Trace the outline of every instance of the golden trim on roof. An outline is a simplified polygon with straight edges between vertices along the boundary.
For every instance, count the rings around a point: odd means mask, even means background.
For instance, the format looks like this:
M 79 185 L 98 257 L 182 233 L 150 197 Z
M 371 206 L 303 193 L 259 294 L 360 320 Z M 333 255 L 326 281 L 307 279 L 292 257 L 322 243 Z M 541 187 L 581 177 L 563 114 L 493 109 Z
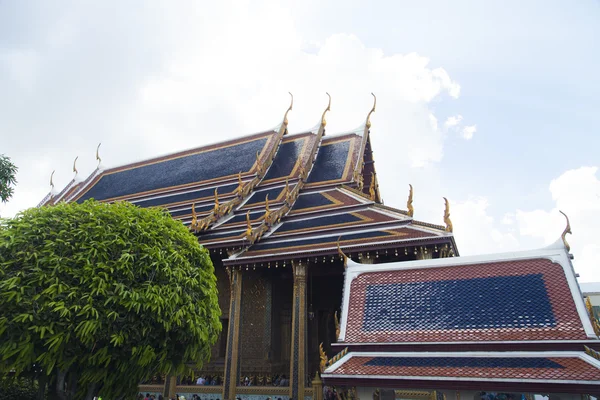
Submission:
M 592 304 L 589 295 L 586 299 L 585 303 L 589 318 L 595 332 L 596 336 L 600 336 L 600 322 L 595 316 L 593 310 Z
M 375 221 L 375 219 L 362 214 L 360 213 L 366 211 L 372 211 L 370 210 L 364 210 L 364 211 L 345 213 L 343 214 L 349 214 L 357 218 L 357 220 L 351 222 L 335 223 L 328 225 L 324 225 L 305 228 L 291 230 L 283 232 L 275 232 L 272 236 L 281 236 L 290 234 L 294 234 L 317 231 L 334 228 L 338 228 L 359 225 L 357 224 L 369 223 Z M 308 218 L 305 220 L 312 220 L 310 219 L 318 220 L 319 217 L 315 218 Z M 394 220 L 388 221 L 377 221 L 380 222 L 393 222 Z M 326 217 L 330 215 L 325 215 Z
M 269 131 L 253 135 L 249 138 L 237 141 L 232 140 L 219 145 L 207 146 L 198 149 L 178 152 L 173 154 L 115 168 L 105 171 L 93 178 L 92 183 L 74 197 L 71 201 L 76 201 L 91 189 L 102 177 L 125 171 L 176 159 L 195 155 L 243 144 L 262 139 L 267 138 L 263 151 L 271 147 L 271 154 L 277 149 L 277 145 L 272 145 L 275 140 L 283 134 L 281 130 L 278 135 L 274 135 L 275 131 Z M 215 178 L 161 188 L 104 199 L 101 202 L 113 202 L 119 200 L 142 200 L 145 196 L 153 194 L 166 194 L 172 191 L 191 187 L 229 180 L 238 174 L 231 174 Z M 245 172 L 246 177 L 256 173 L 256 162 L 249 170 Z
M 340 138 L 337 138 L 327 141 L 327 143 L 322 143 L 321 147 L 324 147 L 338 143 L 348 141 L 350 142 L 345 165 L 341 178 L 315 182 L 306 183 L 306 188 L 310 188 L 325 185 L 336 183 L 345 182 L 351 179 L 349 172 L 352 165 L 354 158 L 354 154 L 357 146 L 361 137 L 354 134 L 352 135 L 344 136 Z
M 396 240 L 400 237 L 408 236 L 408 232 L 399 232 L 392 229 L 405 229 L 403 228 L 393 228 L 391 229 L 385 229 L 378 231 L 382 233 L 388 233 L 388 235 L 383 235 L 360 239 L 349 239 L 340 241 L 340 245 L 347 245 L 349 246 L 372 242 L 383 242 Z M 296 249 L 299 251 L 305 251 L 310 250 L 315 247 L 321 246 L 325 244 L 335 244 L 335 241 L 325 241 L 332 237 L 328 237 L 322 242 L 318 244 L 309 244 L 291 245 L 295 242 L 289 240 L 290 246 L 273 249 L 259 250 L 254 250 L 250 249 L 249 252 L 252 256 L 257 255 L 262 255 L 266 253 L 278 253 Z M 426 236 L 415 238 L 416 239 L 422 239 Z M 285 238 L 278 238 L 282 240 Z

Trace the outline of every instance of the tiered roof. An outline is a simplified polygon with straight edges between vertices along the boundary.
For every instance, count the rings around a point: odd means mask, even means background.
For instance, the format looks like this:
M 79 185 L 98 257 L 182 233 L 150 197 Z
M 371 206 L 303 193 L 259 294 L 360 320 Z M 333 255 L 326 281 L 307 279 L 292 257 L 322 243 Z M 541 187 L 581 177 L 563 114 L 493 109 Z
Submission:
M 408 212 L 383 206 L 379 192 L 370 142 L 370 112 L 364 125 L 351 132 L 326 136 L 325 111 L 317 128 L 298 134 L 288 134 L 287 116 L 290 106 L 281 124 L 275 129 L 225 142 L 197 148 L 118 167 L 107 169 L 100 167 L 83 182 L 73 180 L 61 193 L 48 195 L 41 204 L 54 204 L 60 201 L 84 201 L 91 198 L 104 202 L 127 201 L 143 207 L 157 206 L 166 208 L 173 218 L 180 220 L 197 234 L 200 244 L 230 256 L 222 262 L 228 265 L 256 264 L 284 258 L 336 255 L 338 238 L 345 251 L 383 250 L 424 243 L 449 247 L 454 254 L 458 254 L 452 234 L 443 227 L 414 221 Z
M 450 258 L 371 265 L 358 264 L 348 258 L 345 281 L 342 315 L 337 343 L 332 346 L 342 351 L 322 375 L 326 383 L 405 388 L 430 388 L 519 391 L 539 390 L 575 393 L 596 393 L 600 388 L 600 358 L 594 349 L 600 349 L 600 344 L 581 295 L 567 249 L 560 240 L 556 245 L 541 250 L 493 255 Z

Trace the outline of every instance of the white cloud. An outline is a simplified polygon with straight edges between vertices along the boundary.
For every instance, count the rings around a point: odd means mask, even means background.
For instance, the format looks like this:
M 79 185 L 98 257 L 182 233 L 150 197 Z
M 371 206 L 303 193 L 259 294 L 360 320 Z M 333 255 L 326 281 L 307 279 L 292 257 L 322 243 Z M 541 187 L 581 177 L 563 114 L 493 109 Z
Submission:
M 472 125 L 470 126 L 466 126 L 463 128 L 461 133 L 463 138 L 467 140 L 468 140 L 472 139 L 474 134 L 476 131 L 476 125 Z
M 372 105 L 371 91 L 377 94 L 377 111 L 373 117 L 372 137 L 381 182 L 389 182 L 384 194 L 390 198 L 405 197 L 404 189 L 397 189 L 395 182 L 407 182 L 411 167 L 428 168 L 442 160 L 444 136 L 430 103 L 459 97 L 460 87 L 439 65 L 432 69 L 428 58 L 418 54 L 386 54 L 380 49 L 366 46 L 359 37 L 341 32 L 313 42 L 308 51 L 306 41 L 297 29 L 291 12 L 274 1 L 239 2 L 230 1 L 203 3 L 153 4 L 141 12 L 137 6 L 121 6 L 117 19 L 111 7 L 78 4 L 68 10 L 50 9 L 47 14 L 30 23 L 36 28 L 28 34 L 28 49 L 36 54 L 34 65 L 44 65 L 44 69 L 32 68 L 20 80 L 31 83 L 27 92 L 17 86 L 0 94 L 0 104 L 7 112 L 0 122 L 0 132 L 10 132 L 11 141 L 3 141 L 2 151 L 11 156 L 20 169 L 14 198 L 6 205 L 0 205 L 0 215 L 10 215 L 21 209 L 35 205 L 47 193 L 49 173 L 56 168 L 55 182 L 58 189 L 72 178 L 70 165 L 77 154 L 80 174 L 85 175 L 95 168 L 94 151 L 98 142 L 103 142 L 101 150 L 104 164 L 109 166 L 267 129 L 279 123 L 288 104 L 287 91 L 294 93 L 295 105 L 289 117 L 291 132 L 299 132 L 316 124 L 326 104 L 325 90 L 332 95 L 332 109 L 328 116 L 328 134 L 352 129 L 363 123 Z M 399 156 L 398 149 L 410 149 Z
M 463 119 L 462 115 L 458 115 L 454 116 L 448 117 L 445 123 L 446 128 L 457 126 Z
M 567 235 L 567 239 L 571 246 L 571 251 L 575 256 L 574 267 L 581 276 L 581 281 L 600 281 L 600 274 L 598 268 L 600 257 L 600 243 L 597 237 L 596 227 L 600 226 L 600 180 L 597 175 L 598 167 L 583 167 L 566 171 L 550 183 L 549 188 L 555 206 L 549 209 L 518 210 L 505 213 L 499 225 L 488 213 L 488 201 L 484 198 L 472 198 L 456 204 L 452 216 L 457 242 L 462 255 L 533 248 L 537 248 L 548 245 L 559 239 L 566 225 L 565 218 L 559 213 L 560 209 L 569 216 L 573 235 Z
M 489 201 L 483 197 L 473 197 L 463 201 L 451 205 L 451 218 L 453 223 L 457 244 L 462 255 L 492 253 L 507 251 L 519 248 L 519 242 L 513 231 L 498 229 L 496 220 L 488 214 Z

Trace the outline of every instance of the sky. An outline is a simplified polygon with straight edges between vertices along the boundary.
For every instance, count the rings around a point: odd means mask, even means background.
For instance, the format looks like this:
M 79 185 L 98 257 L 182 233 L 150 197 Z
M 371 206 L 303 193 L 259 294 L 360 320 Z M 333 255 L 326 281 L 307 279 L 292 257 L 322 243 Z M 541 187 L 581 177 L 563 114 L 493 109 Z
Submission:
M 226 0 L 218 1 L 27 1 L 0 1 L 0 153 L 9 156 L 19 168 L 14 198 L 0 206 L 0 216 L 8 217 L 35 205 L 48 193 L 52 170 L 57 190 L 73 179 L 72 164 L 77 155 L 79 175 L 86 176 L 96 167 L 95 150 L 99 142 L 103 164 L 108 167 L 270 129 L 281 122 L 292 91 L 295 100 L 288 127 L 292 133 L 304 131 L 316 125 L 331 93 L 332 103 L 327 126 L 328 136 L 362 125 L 372 105 L 371 91 L 377 95 L 377 112 L 372 116 L 371 139 L 384 204 L 405 209 L 409 183 L 414 187 L 415 219 L 443 224 L 444 195 L 449 199 L 457 244 L 461 255 L 517 251 L 543 247 L 557 241 L 566 225 L 560 209 L 570 217 L 573 234 L 568 237 L 581 282 L 600 281 L 600 244 L 595 231 L 600 224 L 600 1 L 420 1 Z

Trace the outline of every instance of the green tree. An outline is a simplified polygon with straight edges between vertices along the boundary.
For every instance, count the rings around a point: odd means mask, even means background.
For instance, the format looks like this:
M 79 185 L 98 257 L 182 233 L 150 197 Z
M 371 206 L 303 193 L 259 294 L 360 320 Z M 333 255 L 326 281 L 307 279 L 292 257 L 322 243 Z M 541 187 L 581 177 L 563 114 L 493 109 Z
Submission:
M 13 193 L 13 185 L 16 184 L 16 180 L 15 175 L 17 171 L 17 167 L 11 162 L 10 158 L 0 153 L 0 201 L 6 203 Z
M 182 223 L 174 220 L 164 210 L 139 208 L 128 203 L 105 204 L 92 201 L 29 209 L 4 222 L 0 230 L 0 366 L 0 375 L 14 370 L 16 376 L 30 376 L 34 367 L 42 370 L 38 377 L 42 393 L 46 383 L 55 397 L 66 399 L 88 399 L 99 393 L 106 399 L 116 399 L 136 393 L 138 383 L 155 375 L 189 373 L 188 364 L 199 368 L 210 356 L 210 347 L 215 343 L 221 328 L 214 269 L 208 253 Z

